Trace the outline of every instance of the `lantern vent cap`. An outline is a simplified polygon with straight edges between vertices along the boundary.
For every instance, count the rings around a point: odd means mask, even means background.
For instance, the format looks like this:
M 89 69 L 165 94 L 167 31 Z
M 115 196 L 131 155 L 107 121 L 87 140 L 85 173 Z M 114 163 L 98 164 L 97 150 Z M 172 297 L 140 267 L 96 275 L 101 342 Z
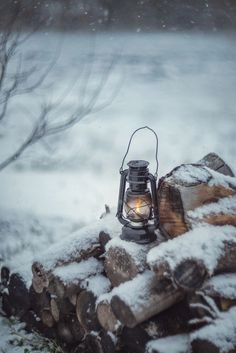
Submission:
M 148 161 L 142 160 L 132 160 L 127 163 L 127 164 L 130 168 L 141 169 L 146 169 L 148 167 L 149 163 Z

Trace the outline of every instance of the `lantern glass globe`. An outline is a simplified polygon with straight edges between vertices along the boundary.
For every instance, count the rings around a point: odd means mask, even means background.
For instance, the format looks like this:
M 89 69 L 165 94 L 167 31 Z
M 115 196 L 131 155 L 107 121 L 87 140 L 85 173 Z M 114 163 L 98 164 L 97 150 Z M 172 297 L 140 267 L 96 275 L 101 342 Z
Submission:
M 152 198 L 149 190 L 144 191 L 146 192 L 140 193 L 134 193 L 129 188 L 126 192 L 124 202 L 124 209 L 126 216 L 127 219 L 133 222 L 140 222 L 144 223 L 148 221 L 150 219 L 152 211 Z

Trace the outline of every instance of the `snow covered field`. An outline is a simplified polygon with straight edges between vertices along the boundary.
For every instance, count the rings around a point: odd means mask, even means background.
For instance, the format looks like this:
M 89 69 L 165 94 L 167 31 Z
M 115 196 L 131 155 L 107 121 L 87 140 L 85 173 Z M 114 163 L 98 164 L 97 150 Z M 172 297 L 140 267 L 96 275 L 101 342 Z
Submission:
M 82 225 L 98 218 L 104 209 L 104 204 L 116 205 L 119 185 L 119 168 L 130 136 L 134 129 L 146 125 L 154 128 L 159 137 L 159 176 L 163 175 L 179 164 L 198 160 L 211 151 L 218 153 L 235 171 L 236 159 L 235 151 L 236 119 L 235 89 L 236 85 L 236 57 L 235 34 L 164 33 L 160 34 L 102 34 L 92 37 L 86 34 L 68 33 L 43 33 L 34 35 L 25 45 L 25 65 L 29 65 L 34 57 L 34 49 L 39 52 L 37 60 L 48 57 L 60 47 L 60 56 L 48 79 L 48 83 L 54 82 L 53 87 L 48 87 L 44 92 L 47 102 L 68 88 L 80 71 L 83 62 L 92 63 L 91 85 L 95 84 L 114 56 L 118 56 L 118 60 L 111 73 L 108 81 L 101 96 L 101 102 L 106 99 L 113 90 L 119 87 L 117 94 L 110 104 L 103 110 L 90 116 L 66 133 L 49 139 L 30 148 L 18 162 L 0 173 L 0 262 L 15 259 L 29 259 L 36 253 Z M 32 116 L 36 118 L 40 102 L 46 99 L 40 94 L 31 96 L 20 96 L 13 101 L 20 105 L 10 107 L 9 114 L 11 119 L 0 127 L 0 157 L 2 161 L 25 137 L 31 126 Z M 141 158 L 151 161 L 151 171 L 154 171 L 154 159 L 155 139 L 147 132 L 141 132 L 135 139 L 129 158 Z M 64 115 L 68 109 L 77 105 L 79 97 L 75 86 L 63 103 Z M 4 352 L 8 353 L 4 345 Z

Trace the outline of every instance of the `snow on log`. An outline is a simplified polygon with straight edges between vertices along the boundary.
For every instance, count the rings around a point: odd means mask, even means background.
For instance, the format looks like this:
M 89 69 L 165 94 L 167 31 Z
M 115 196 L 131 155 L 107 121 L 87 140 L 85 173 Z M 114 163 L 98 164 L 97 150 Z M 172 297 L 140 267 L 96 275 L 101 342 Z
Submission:
M 158 280 L 154 273 L 152 271 L 146 270 L 146 271 L 138 275 L 133 279 L 120 285 L 112 290 L 111 295 L 112 296 L 111 303 L 112 310 L 117 318 L 122 324 L 131 328 L 144 321 L 163 311 L 182 299 L 183 295 L 182 291 L 175 288 L 172 285 L 169 280 Z
M 191 333 L 190 338 L 192 350 L 193 353 L 200 353 L 204 352 L 211 353 L 232 353 L 236 351 L 236 307 L 234 307 L 225 312 L 220 314 L 219 318 L 215 320 L 210 324 L 202 328 Z
M 162 338 L 148 342 L 147 346 L 146 347 L 146 353 L 189 353 L 190 351 L 189 335 L 187 334 L 181 334 L 177 335 L 171 336 L 164 338 Z M 203 349 L 201 352 L 202 353 L 204 352 L 211 353 Z
M 206 225 L 194 229 L 186 233 L 181 236 L 161 244 L 157 247 L 151 249 L 147 256 L 147 260 L 151 269 L 156 272 L 158 278 L 163 278 L 163 276 L 173 279 L 178 286 L 186 290 L 193 290 L 201 286 L 206 277 L 211 276 L 216 273 L 236 271 L 236 228 L 232 226 L 216 226 Z
M 146 261 L 146 255 L 150 249 L 159 243 L 155 242 L 145 245 L 141 244 L 137 244 L 133 242 L 129 242 L 121 240 L 118 236 L 107 243 L 106 248 L 105 263 L 104 265 L 106 273 L 111 282 L 113 286 L 117 286 L 124 282 L 132 279 L 139 273 L 144 271 L 147 266 Z
M 73 233 L 68 237 L 49 247 L 46 251 L 36 258 L 32 266 L 33 278 L 33 286 L 37 292 L 42 292 L 43 288 L 48 288 L 51 273 L 56 267 L 73 262 L 79 262 L 93 256 L 98 258 L 102 253 L 102 247 L 99 241 L 99 234 L 101 229 L 112 237 L 119 236 L 121 227 L 114 216 L 114 214 L 108 214 L 105 218 L 100 220 Z
M 184 233 L 193 228 L 196 223 L 203 222 L 216 225 L 229 224 L 235 225 L 235 206 L 236 199 L 229 196 L 236 196 L 236 179 L 229 170 L 229 167 L 224 169 L 225 174 L 228 170 L 228 175 L 221 174 L 221 168 L 216 167 L 218 172 L 211 169 L 203 164 L 188 164 L 182 165 L 176 168 L 160 180 L 158 190 L 158 195 L 160 226 L 160 230 L 168 237 L 173 238 Z M 217 205 L 217 202 L 225 197 L 229 199 Z M 213 205 L 200 209 L 198 208 L 209 204 Z M 211 163 L 208 163 L 209 166 L 214 167 Z

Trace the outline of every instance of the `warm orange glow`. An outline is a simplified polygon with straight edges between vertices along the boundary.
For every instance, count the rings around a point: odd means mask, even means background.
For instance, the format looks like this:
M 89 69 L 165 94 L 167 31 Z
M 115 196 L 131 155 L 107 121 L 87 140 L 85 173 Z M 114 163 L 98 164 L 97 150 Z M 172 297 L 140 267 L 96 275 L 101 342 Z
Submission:
M 142 201 L 141 199 L 137 199 L 135 207 L 136 213 L 140 214 L 141 211 Z

